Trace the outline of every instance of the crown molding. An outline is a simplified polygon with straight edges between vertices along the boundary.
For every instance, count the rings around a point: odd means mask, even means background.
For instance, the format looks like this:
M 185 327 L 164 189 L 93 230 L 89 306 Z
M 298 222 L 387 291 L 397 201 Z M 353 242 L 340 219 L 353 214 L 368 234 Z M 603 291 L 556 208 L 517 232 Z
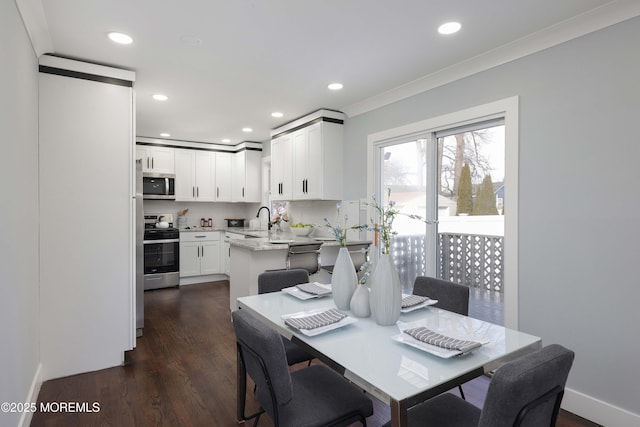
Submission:
M 29 37 L 34 51 L 37 57 L 47 53 L 54 53 L 53 44 L 48 27 L 48 25 L 41 0 L 16 0 L 16 4 Z
M 343 108 L 343 112 L 349 117 L 353 117 L 469 76 L 532 54 L 632 18 L 640 15 L 640 1 L 634 0 L 615 0 L 527 36 L 440 70 L 372 97 Z

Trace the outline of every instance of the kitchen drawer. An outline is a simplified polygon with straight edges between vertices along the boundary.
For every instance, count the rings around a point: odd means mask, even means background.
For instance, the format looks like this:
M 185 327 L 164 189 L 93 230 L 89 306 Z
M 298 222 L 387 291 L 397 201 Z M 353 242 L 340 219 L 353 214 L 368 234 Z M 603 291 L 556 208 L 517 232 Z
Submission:
M 217 231 L 207 231 L 203 232 L 180 232 L 180 242 L 188 242 L 211 241 L 217 241 L 221 240 L 221 232 Z

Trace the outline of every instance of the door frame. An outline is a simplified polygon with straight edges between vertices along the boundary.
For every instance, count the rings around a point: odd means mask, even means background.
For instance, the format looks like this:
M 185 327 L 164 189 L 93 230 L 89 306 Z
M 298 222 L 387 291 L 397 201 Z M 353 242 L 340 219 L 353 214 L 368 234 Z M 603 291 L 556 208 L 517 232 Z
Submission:
M 519 97 L 516 96 L 431 118 L 370 134 L 367 139 L 367 194 L 377 194 L 379 188 L 380 170 L 379 152 L 381 148 L 390 141 L 402 138 L 410 138 L 414 136 L 470 124 L 480 121 L 499 118 L 503 118 L 505 127 L 505 183 L 504 210 L 509 213 L 505 217 L 504 244 L 505 249 L 504 278 L 505 326 L 512 329 L 518 329 L 518 273 L 519 257 L 518 234 L 518 186 L 519 142 Z

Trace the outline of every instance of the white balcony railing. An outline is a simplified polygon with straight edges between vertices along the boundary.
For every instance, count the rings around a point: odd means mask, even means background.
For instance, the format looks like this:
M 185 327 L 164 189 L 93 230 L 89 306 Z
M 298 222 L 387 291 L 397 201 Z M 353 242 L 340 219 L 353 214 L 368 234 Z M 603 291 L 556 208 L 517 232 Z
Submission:
M 441 278 L 472 287 L 502 292 L 504 280 L 503 243 L 503 236 L 491 236 L 456 233 L 439 233 L 439 262 L 437 266 L 437 276 Z M 424 235 L 405 235 L 395 237 L 392 248 L 394 261 L 404 288 L 408 291 L 412 286 L 416 276 L 425 274 L 426 269 L 425 242 Z

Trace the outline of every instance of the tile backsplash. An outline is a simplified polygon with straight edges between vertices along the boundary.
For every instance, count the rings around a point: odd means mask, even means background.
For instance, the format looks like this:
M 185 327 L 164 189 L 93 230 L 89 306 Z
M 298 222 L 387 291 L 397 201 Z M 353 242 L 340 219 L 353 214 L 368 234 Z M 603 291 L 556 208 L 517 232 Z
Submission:
M 189 208 L 187 215 L 187 226 L 200 226 L 200 218 L 213 218 L 213 227 L 226 227 L 225 218 L 244 218 L 248 227 L 250 220 L 254 219 L 261 205 L 257 203 L 226 203 L 180 202 L 157 200 L 144 200 L 144 213 L 170 213 L 174 215 L 175 225 L 177 227 L 177 212 Z M 292 201 L 290 202 L 273 202 L 270 207 L 272 214 L 274 206 L 284 205 L 289 215 L 290 221 L 284 224 L 283 229 L 287 230 L 291 224 L 300 223 L 310 223 L 317 226 L 314 235 L 328 237 L 332 236 L 330 232 L 325 226 L 324 217 L 335 224 L 344 220 L 338 218 L 337 201 Z M 359 201 L 341 201 L 341 216 L 348 216 L 347 225 L 354 225 L 368 222 L 366 211 L 360 209 Z M 348 232 L 348 239 L 353 240 L 364 239 L 365 235 L 353 230 Z M 264 210 L 260 215 L 261 227 L 267 229 L 267 214 Z

